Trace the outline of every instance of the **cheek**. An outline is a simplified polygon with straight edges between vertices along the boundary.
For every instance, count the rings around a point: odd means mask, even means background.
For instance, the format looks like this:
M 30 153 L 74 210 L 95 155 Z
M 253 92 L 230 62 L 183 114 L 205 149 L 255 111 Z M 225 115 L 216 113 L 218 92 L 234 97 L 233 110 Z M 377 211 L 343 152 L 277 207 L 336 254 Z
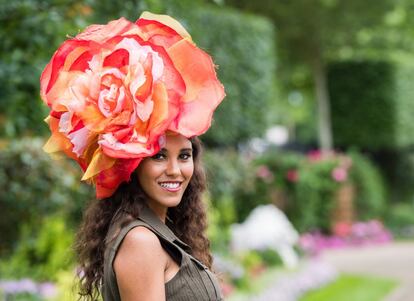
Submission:
M 182 170 L 182 173 L 189 181 L 192 176 L 194 172 L 194 166 L 193 162 L 190 163 L 184 166 L 181 170 Z
M 144 191 L 151 187 L 158 177 L 161 172 L 159 167 L 155 164 L 152 164 L 152 162 L 143 162 L 138 168 L 137 173 L 139 182 Z

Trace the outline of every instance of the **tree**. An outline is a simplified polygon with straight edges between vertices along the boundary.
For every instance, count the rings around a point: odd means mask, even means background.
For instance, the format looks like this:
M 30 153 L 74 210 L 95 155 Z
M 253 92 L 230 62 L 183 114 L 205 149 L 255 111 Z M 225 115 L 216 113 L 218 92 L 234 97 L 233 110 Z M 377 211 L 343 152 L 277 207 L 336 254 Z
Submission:
M 351 48 L 359 43 L 363 34 L 377 29 L 383 25 L 384 16 L 393 8 L 393 2 L 389 0 L 378 1 L 374 0 L 349 0 L 345 1 L 335 0 L 297 0 L 293 1 L 281 0 L 274 1 L 262 0 L 251 1 L 247 0 L 227 0 L 226 3 L 240 9 L 262 14 L 272 19 L 276 25 L 278 40 L 277 44 L 281 63 L 286 65 L 305 64 L 310 71 L 313 81 L 318 110 L 319 143 L 322 150 L 328 150 L 332 148 L 332 133 L 330 117 L 330 101 L 327 86 L 326 63 L 330 60 L 339 56 L 339 52 L 344 50 L 344 46 Z

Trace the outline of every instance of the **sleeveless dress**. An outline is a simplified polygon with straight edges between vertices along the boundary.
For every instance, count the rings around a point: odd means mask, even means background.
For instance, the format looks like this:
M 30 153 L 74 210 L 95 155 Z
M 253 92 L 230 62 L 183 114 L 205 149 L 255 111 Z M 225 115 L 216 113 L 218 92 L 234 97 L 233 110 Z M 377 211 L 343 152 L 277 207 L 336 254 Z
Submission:
M 135 227 L 140 226 L 144 226 L 156 234 L 160 241 L 162 246 L 169 254 L 180 266 L 179 270 L 175 276 L 165 284 L 165 293 L 167 301 L 219 301 L 223 299 L 219 285 L 215 276 L 205 265 L 188 253 L 190 247 L 175 236 L 175 235 L 158 217 L 149 207 L 144 206 L 138 219 L 133 221 L 123 228 L 120 231 L 116 238 L 110 243 L 106 249 L 104 257 L 104 274 L 102 290 L 103 301 L 121 301 L 116 279 L 115 273 L 113 269 L 113 263 L 115 256 L 122 241 L 128 232 Z M 111 229 L 107 232 L 111 235 Z

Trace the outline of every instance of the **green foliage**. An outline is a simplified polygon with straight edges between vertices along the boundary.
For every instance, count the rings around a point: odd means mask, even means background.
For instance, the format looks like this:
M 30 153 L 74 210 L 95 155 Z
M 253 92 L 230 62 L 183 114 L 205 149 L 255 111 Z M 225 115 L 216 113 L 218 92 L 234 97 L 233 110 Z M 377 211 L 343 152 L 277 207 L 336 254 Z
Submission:
M 43 220 L 36 228 L 26 225 L 22 229 L 22 234 L 19 240 L 20 243 L 11 256 L 0 261 L 0 277 L 5 278 L 22 278 L 29 275 L 36 280 L 55 280 L 58 271 L 66 269 L 72 266 L 74 261 L 74 254 L 71 248 L 73 241 L 73 231 L 68 229 L 63 218 L 59 216 L 51 216 Z
M 228 238 L 228 227 L 231 223 L 243 221 L 253 209 L 259 205 L 273 203 L 283 210 L 298 231 L 306 231 L 317 229 L 324 231 L 330 231 L 332 219 L 332 211 L 336 203 L 336 192 L 341 185 L 350 181 L 356 185 L 356 207 L 358 218 L 365 219 L 379 217 L 383 212 L 386 197 L 381 176 L 378 171 L 369 160 L 355 152 L 351 154 L 356 163 L 352 164 L 351 158 L 344 155 L 336 154 L 323 155 L 318 152 L 312 152 L 305 156 L 299 153 L 270 151 L 258 157 L 252 161 L 243 160 L 234 153 L 219 151 L 210 151 L 205 155 L 208 177 L 210 184 L 210 197 L 213 205 L 212 210 L 215 222 L 216 231 L 212 231 L 213 245 L 218 245 L 222 237 L 219 233 Z
M 57 47 L 67 34 L 73 34 L 78 26 L 83 24 L 78 13 L 82 13 L 81 1 L 71 0 L 56 0 L 50 1 L 26 0 L 24 1 L 1 1 L 0 8 L 0 63 L 0 83 L 2 87 L 0 91 L 0 136 L 14 137 L 24 134 L 31 134 L 38 135 L 46 132 L 46 126 L 42 121 L 46 115 L 46 110 L 39 97 L 39 79 L 41 71 Z
M 330 231 L 331 215 L 335 202 L 335 193 L 340 184 L 333 180 L 331 175 L 334 168 L 338 165 L 338 161 L 328 159 L 317 163 L 305 164 L 299 168 L 299 179 L 295 188 L 294 194 L 295 202 L 288 204 L 287 213 L 290 218 L 299 231 L 303 231 L 316 229 L 320 229 L 324 231 Z
M 269 249 L 264 249 L 266 250 L 256 251 L 262 259 L 264 263 L 267 267 L 277 266 L 281 266 L 283 264 L 281 259 L 279 255 L 275 250 Z
M 274 30 L 271 22 L 263 18 L 239 13 L 233 10 L 198 7 L 190 14 L 181 15 L 189 31 L 198 45 L 212 55 L 218 67 L 218 74 L 224 85 L 227 95 L 225 100 L 215 112 L 213 125 L 210 131 L 202 137 L 208 145 L 234 145 L 251 137 L 261 136 L 268 125 L 270 120 L 269 109 L 275 97 L 274 84 L 273 78 L 275 65 L 274 38 Z
M 414 64 L 406 65 L 398 64 L 395 71 L 395 94 L 394 98 L 395 104 L 395 111 L 396 117 L 395 119 L 397 132 L 396 139 L 396 146 L 400 147 L 413 146 L 414 144 L 414 124 L 413 120 L 414 112 L 414 88 L 413 84 L 414 80 Z
M 390 200 L 393 202 L 411 202 L 414 198 L 414 187 L 412 184 L 414 180 L 414 152 L 408 148 L 404 150 L 395 150 L 383 151 L 374 153 L 375 160 L 379 165 L 386 180 L 387 185 L 389 188 Z
M 367 150 L 375 151 L 383 149 L 395 149 L 414 145 L 412 117 L 414 113 L 414 104 L 412 100 L 414 93 L 411 83 L 414 78 L 414 68 L 395 66 L 388 62 L 374 61 L 345 61 L 331 64 L 329 68 L 329 89 L 331 96 L 332 120 L 335 144 L 342 147 L 357 146 Z
M 17 238 L 21 230 L 21 225 L 25 224 L 36 229 L 44 216 L 60 211 L 66 216 L 70 225 L 75 225 L 80 220 L 82 207 L 86 200 L 92 197 L 92 192 L 89 186 L 79 183 L 80 175 L 79 169 L 64 160 L 52 160 L 42 149 L 44 139 L 34 138 L 26 138 L 18 141 L 12 141 L 1 146 L 0 157 L 0 188 L 2 192 L 0 196 L 0 208 L 2 215 L 0 222 L 0 231 L 2 235 L 2 242 L 0 254 L 4 255 L 12 250 L 16 246 Z
M 319 290 L 308 293 L 305 297 L 300 299 L 300 301 L 329 301 L 333 300 L 338 301 L 346 301 L 350 300 L 357 301 L 379 301 L 384 299 L 388 293 L 389 293 L 398 285 L 395 281 L 387 279 L 369 277 L 365 276 L 342 275 L 333 283 Z
M 351 61 L 334 63 L 329 66 L 329 89 L 331 97 L 331 101 L 332 121 L 335 145 L 340 146 L 358 146 L 365 149 L 376 150 L 383 148 L 390 148 L 394 146 L 396 133 L 395 122 L 396 118 L 395 113 L 395 108 L 393 96 L 393 68 L 388 62 L 355 62 Z
M 211 150 L 204 153 L 204 160 L 206 169 L 208 184 L 208 189 L 210 196 L 212 207 L 220 213 L 218 222 L 221 227 L 227 227 L 236 221 L 240 221 L 238 214 L 241 207 L 250 205 L 244 203 L 237 199 L 238 190 L 242 187 L 251 173 L 249 171 L 249 165 L 236 151 L 230 150 Z
M 386 225 L 392 230 L 395 235 L 404 237 L 407 236 L 411 238 L 413 237 L 414 217 L 414 205 L 407 203 L 400 203 L 394 204 L 387 210 L 385 221 Z
M 248 291 L 252 289 L 252 281 L 251 281 L 254 277 L 255 272 L 259 269 L 259 270 L 263 268 L 263 260 L 261 256 L 255 251 L 248 251 L 238 255 L 238 260 L 242 266 L 245 272 L 243 277 L 234 280 L 236 285 L 239 289 L 244 291 Z
M 374 165 L 372 161 L 367 157 L 357 152 L 353 151 L 349 153 L 352 160 L 352 166 L 350 174 L 356 190 L 355 199 L 355 204 L 359 220 L 368 220 L 383 217 L 387 202 L 387 191 L 383 177 L 378 167 Z
M 333 172 L 336 168 L 347 170 L 346 160 L 339 156 L 327 156 L 325 157 L 318 153 L 313 154 L 308 157 L 294 153 L 271 152 L 256 160 L 254 169 L 256 177 L 255 184 L 253 192 L 258 194 L 254 198 L 260 198 L 276 204 L 286 213 L 289 219 L 298 231 L 308 231 L 314 229 L 329 231 L 331 219 L 331 213 L 335 202 L 335 194 L 341 183 L 334 179 Z
M 78 296 L 78 279 L 75 275 L 75 273 L 72 269 L 70 270 L 65 270 L 59 271 L 56 275 L 56 279 L 57 291 L 58 289 L 57 295 L 50 301 L 70 301 L 77 300 Z M 102 301 L 101 297 L 96 301 Z

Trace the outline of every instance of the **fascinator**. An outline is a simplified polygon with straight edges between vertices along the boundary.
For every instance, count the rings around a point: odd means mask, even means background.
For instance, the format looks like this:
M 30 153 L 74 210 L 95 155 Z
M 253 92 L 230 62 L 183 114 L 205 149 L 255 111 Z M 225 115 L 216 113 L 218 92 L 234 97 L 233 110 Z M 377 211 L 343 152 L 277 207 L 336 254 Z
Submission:
M 73 38 L 66 40 L 57 50 L 45 68 L 40 79 L 40 92 L 42 100 L 49 106 L 50 112 L 46 119 L 52 134 L 43 149 L 49 153 L 62 152 L 77 162 L 84 172 L 82 179 L 96 185 L 96 198 L 110 197 L 122 181 L 128 181 L 131 174 L 137 167 L 143 158 L 156 154 L 162 146 L 167 131 L 178 133 L 188 138 L 202 134 L 210 127 L 213 112 L 225 96 L 224 88 L 217 78 L 214 65 L 210 56 L 195 45 L 189 34 L 177 20 L 165 15 L 157 15 L 146 12 L 134 23 L 122 18 L 112 21 L 105 25 L 91 25 Z

